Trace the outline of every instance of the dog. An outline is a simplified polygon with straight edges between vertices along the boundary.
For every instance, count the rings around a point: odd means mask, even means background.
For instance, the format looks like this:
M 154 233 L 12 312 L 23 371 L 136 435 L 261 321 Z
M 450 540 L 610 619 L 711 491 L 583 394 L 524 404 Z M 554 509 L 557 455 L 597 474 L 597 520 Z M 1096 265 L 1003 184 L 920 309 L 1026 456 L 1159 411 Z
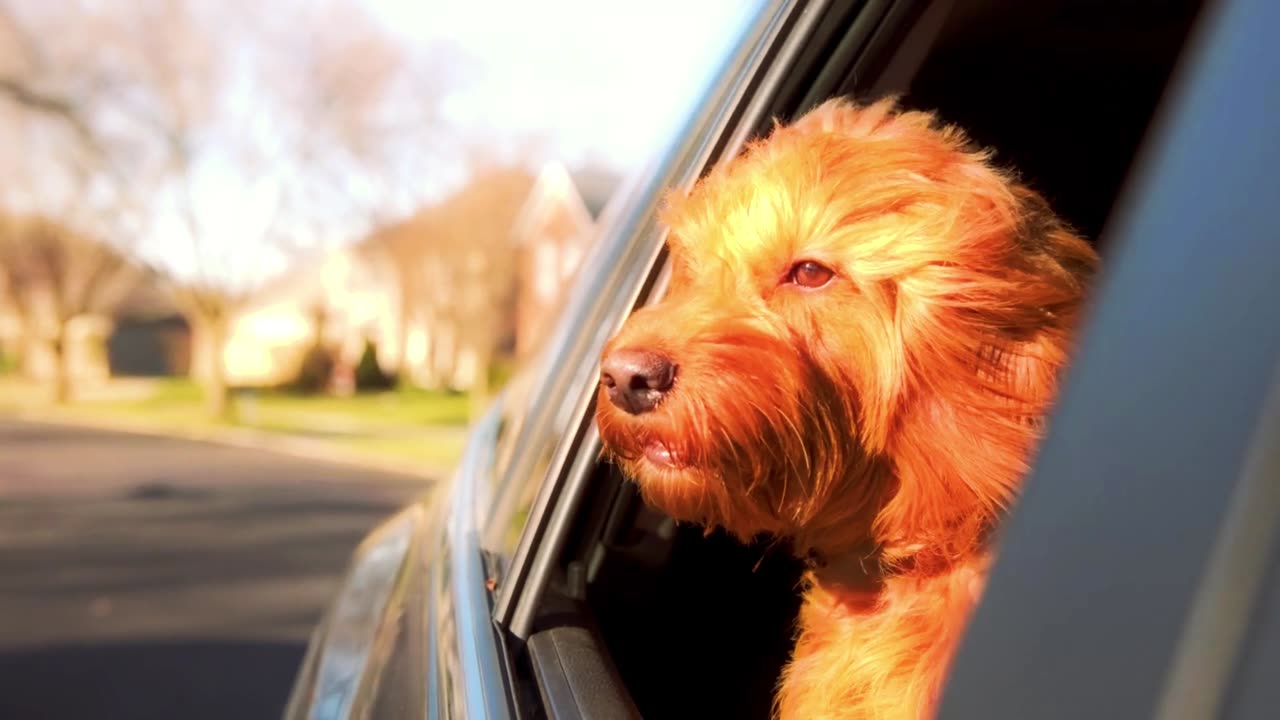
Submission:
M 869 103 L 834 97 L 754 142 L 728 163 L 702 177 L 687 194 L 671 192 L 662 212 L 671 267 L 668 289 L 659 303 L 635 311 L 603 348 L 595 418 L 605 452 L 637 485 L 644 500 L 677 520 L 725 530 L 744 541 L 768 535 L 782 540 L 806 563 L 796 641 L 775 693 L 774 716 L 783 720 L 932 718 L 952 660 L 995 553 L 994 532 L 1016 496 L 1041 438 L 1100 259 L 1093 247 L 1055 214 L 1044 197 L 994 161 L 994 154 L 933 112 L 907 109 L 892 96 Z

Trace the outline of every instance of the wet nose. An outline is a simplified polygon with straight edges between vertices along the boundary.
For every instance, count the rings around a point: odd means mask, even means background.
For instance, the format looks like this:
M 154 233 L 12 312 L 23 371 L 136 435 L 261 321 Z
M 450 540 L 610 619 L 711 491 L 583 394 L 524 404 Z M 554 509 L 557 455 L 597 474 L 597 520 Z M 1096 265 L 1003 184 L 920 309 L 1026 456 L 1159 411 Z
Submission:
M 640 414 L 654 409 L 674 383 L 677 368 L 670 359 L 658 353 L 642 350 L 621 349 L 610 353 L 603 359 L 600 380 L 613 404 L 631 414 Z

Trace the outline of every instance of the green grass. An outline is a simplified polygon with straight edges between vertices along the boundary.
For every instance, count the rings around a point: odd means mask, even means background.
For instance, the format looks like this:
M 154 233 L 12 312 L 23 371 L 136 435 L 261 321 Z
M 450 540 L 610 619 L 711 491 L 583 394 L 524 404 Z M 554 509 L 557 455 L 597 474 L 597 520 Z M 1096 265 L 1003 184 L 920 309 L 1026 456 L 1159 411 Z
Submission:
M 351 397 L 309 396 L 267 391 L 243 392 L 238 394 L 236 406 L 242 416 L 256 412 L 263 416 L 305 422 L 307 418 L 343 418 L 380 426 L 465 425 L 469 420 L 469 399 L 467 395 L 425 391 L 413 389 L 355 395 Z
M 313 396 L 270 390 L 243 390 L 233 393 L 232 401 L 236 425 L 270 426 L 276 429 L 322 427 L 330 423 L 343 423 L 355 428 L 400 428 L 430 426 L 465 426 L 469 421 L 469 399 L 467 395 L 413 389 L 355 395 L 351 397 Z M 134 397 L 83 400 L 72 406 L 94 411 L 134 414 L 170 413 L 197 416 L 202 413 L 203 395 L 198 385 L 186 379 L 162 379 L 150 384 L 150 389 Z
M 14 354 L 0 347 L 0 376 L 10 375 L 17 372 L 18 368 L 17 356 Z
M 471 409 L 468 395 L 412 389 L 360 394 L 351 397 L 311 396 L 264 390 L 235 392 L 229 418 L 221 421 L 207 416 L 200 387 L 188 379 L 163 379 L 138 383 L 117 382 L 113 391 L 90 393 L 76 402 L 58 407 L 46 404 L 44 396 L 22 381 L 6 378 L 0 382 L 0 411 L 24 411 L 54 419 L 114 422 L 161 432 L 215 432 L 220 430 L 243 429 L 299 438 L 370 459 L 405 461 L 435 467 L 450 467 L 460 456 Z

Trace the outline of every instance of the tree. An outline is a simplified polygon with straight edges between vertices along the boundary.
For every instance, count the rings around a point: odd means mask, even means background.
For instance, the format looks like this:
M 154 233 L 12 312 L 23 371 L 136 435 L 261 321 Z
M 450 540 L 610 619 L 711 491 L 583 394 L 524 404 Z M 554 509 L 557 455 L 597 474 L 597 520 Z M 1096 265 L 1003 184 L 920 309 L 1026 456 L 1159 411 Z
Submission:
M 22 329 L 19 353 L 42 344 L 53 359 L 54 399 L 62 403 L 75 394 L 68 366 L 68 331 L 74 320 L 92 314 L 109 312 L 138 280 L 141 268 L 126 256 L 136 216 L 118 185 L 103 180 L 118 179 L 119 168 L 106 151 L 97 130 L 90 121 L 89 107 L 43 50 L 6 4 L 0 1 L 0 40 L 10 52 L 0 54 L 0 109 L 17 109 L 17 123 L 10 123 L 11 143 L 26 152 L 6 153 L 4 206 L 26 207 L 25 215 L 0 217 L 0 300 L 12 310 Z M 63 68 L 86 84 L 96 82 L 92 62 L 81 52 L 79 59 L 64 58 Z
M 416 323 L 428 330 L 425 366 L 418 375 L 419 383 L 470 391 L 477 404 L 485 402 L 496 349 L 510 319 L 510 300 L 516 277 L 512 237 L 513 223 L 534 182 L 529 170 L 517 164 L 485 163 L 457 190 L 402 222 L 384 228 L 369 239 L 364 251 L 373 258 L 380 254 L 397 277 L 401 319 L 400 346 L 403 354 L 409 323 Z M 408 376 L 402 355 L 399 371 L 402 380 Z
M 139 277 L 140 268 L 102 240 L 88 238 L 44 216 L 4 218 L 0 226 L 0 285 L 5 303 L 14 310 L 28 340 L 43 343 L 53 359 L 53 396 L 58 403 L 71 399 L 74 389 L 68 361 L 68 332 L 73 320 L 95 314 L 106 313 L 126 295 Z
M 146 238 L 140 248 L 176 280 L 176 297 L 195 333 L 195 371 L 205 387 L 210 412 L 221 416 L 230 406 L 223 356 L 233 321 L 253 295 L 301 251 L 362 235 L 395 198 L 415 192 L 403 181 L 413 160 L 421 170 L 422 130 L 432 126 L 441 75 L 434 64 L 396 42 L 352 0 L 209 3 L 196 0 L 138 0 L 134 2 L 84 5 L 72 13 L 33 2 L 21 3 L 21 15 L 0 3 L 0 19 L 21 41 L 22 57 L 7 70 L 0 61 L 0 94 L 16 101 L 30 119 L 47 119 L 85 138 L 85 159 L 56 164 L 86 168 L 87 181 L 129 200 L 130 216 L 118 202 L 116 216 L 135 219 L 133 233 Z M 43 173 L 47 158 L 34 158 L 29 165 Z

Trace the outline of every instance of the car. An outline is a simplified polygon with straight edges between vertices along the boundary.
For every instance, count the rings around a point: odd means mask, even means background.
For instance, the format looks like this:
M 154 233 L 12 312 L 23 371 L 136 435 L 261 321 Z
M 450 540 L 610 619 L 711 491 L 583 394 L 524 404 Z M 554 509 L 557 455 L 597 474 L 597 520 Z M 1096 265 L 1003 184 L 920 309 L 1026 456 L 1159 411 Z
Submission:
M 1280 400 L 1276 389 L 1280 355 L 1280 134 L 1277 129 L 1280 4 L 1265 0 L 1101 2 L 1097 0 L 785 1 L 756 6 L 662 153 L 615 196 L 541 355 L 510 381 L 471 433 L 455 474 L 373 531 L 353 554 L 347 576 L 311 640 L 285 718 L 765 718 L 792 637 L 801 567 L 784 550 L 678 524 L 643 503 L 632 484 L 603 455 L 593 419 L 601 347 L 633 309 L 655 301 L 665 289 L 666 254 L 657 212 L 667 189 L 683 189 L 771 127 L 833 96 L 903 95 L 904 104 L 937 109 L 1022 172 L 1104 255 L 1104 268 L 1073 363 L 1026 486 L 1001 533 L 1001 553 L 950 674 L 939 718 L 1262 718 L 1280 706 L 1275 671 L 1280 665 Z

